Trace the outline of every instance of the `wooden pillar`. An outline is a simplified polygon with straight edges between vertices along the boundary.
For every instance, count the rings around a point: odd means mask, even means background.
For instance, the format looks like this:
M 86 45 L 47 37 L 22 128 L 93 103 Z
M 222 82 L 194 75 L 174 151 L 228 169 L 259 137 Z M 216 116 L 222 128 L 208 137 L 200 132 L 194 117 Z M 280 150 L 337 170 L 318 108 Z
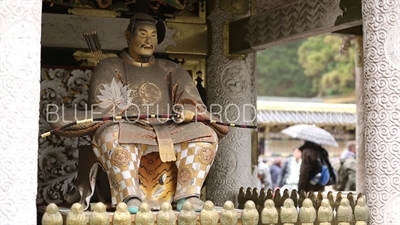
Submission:
M 211 36 L 210 40 L 209 56 L 207 60 L 207 95 L 209 108 L 211 112 L 221 116 L 223 121 L 235 123 L 255 123 L 257 113 L 255 108 L 256 102 L 255 69 L 255 54 L 250 54 L 241 59 L 232 59 L 226 55 L 224 48 L 225 41 L 224 36 L 224 31 L 226 23 L 232 20 L 234 16 L 225 5 L 229 7 L 229 1 L 208 1 L 208 29 Z M 219 142 L 217 155 L 212 168 L 207 179 L 207 199 L 211 200 L 217 205 L 222 206 L 226 200 L 230 200 L 237 203 L 237 194 L 240 187 L 256 187 L 256 166 L 254 165 L 254 153 L 252 147 L 252 142 L 257 140 L 252 137 L 252 130 L 240 128 L 230 128 L 230 133 Z
M 6 0 L 0 0 L 0 108 L 0 214 L 0 224 L 36 224 L 36 207 L 37 175 L 38 129 L 40 86 L 39 82 L 40 74 L 41 9 L 42 0 L 26 0 L 22 1 Z
M 363 17 L 364 63 L 365 80 L 364 87 L 365 158 L 365 166 L 366 170 L 365 179 L 365 190 L 368 207 L 370 208 L 370 225 L 395 224 L 400 224 L 400 110 L 400 1 L 386 1 L 362 0 Z

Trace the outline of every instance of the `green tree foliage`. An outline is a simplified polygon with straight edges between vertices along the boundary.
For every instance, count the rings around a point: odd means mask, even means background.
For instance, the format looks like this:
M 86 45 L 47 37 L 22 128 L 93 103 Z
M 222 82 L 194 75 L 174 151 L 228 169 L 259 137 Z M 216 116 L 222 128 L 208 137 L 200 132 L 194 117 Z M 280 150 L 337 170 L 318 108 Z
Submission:
M 348 50 L 349 55 L 340 54 L 340 47 L 342 44 L 342 37 L 331 35 L 323 35 L 294 42 L 284 45 L 272 47 L 257 53 L 257 87 L 258 95 L 263 96 L 303 97 L 320 97 L 338 95 L 345 95 L 354 93 L 355 86 L 354 67 L 354 51 L 351 46 Z
M 295 97 L 310 97 L 314 96 L 318 93 L 312 89 L 313 85 L 313 78 L 306 77 L 298 60 L 298 47 L 305 41 L 301 40 L 301 41 L 292 42 L 288 44 L 279 46 L 275 46 L 262 51 L 257 52 L 257 91 L 259 96 L 272 96 Z
M 298 50 L 299 61 L 304 70 L 304 75 L 313 79 L 313 91 L 317 92 L 319 96 L 343 95 L 353 93 L 355 88 L 354 57 L 354 49 L 349 47 L 347 55 L 340 53 L 340 47 L 342 44 L 342 37 L 331 35 L 322 35 L 320 36 L 309 38 L 301 44 Z

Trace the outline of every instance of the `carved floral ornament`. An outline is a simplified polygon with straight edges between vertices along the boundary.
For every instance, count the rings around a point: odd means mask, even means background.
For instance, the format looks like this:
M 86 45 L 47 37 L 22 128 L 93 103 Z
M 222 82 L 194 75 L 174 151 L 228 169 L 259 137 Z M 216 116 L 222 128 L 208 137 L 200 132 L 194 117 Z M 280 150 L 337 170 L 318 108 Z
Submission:
M 390 200 L 389 201 L 384 210 L 384 224 L 400 224 L 400 194 L 399 194 Z
M 249 86 L 247 84 L 249 83 L 250 79 L 250 75 L 245 73 L 247 71 L 244 67 L 240 65 L 231 65 L 233 66 L 229 66 L 224 70 L 222 75 L 220 79 L 221 79 L 221 83 L 224 84 L 223 87 L 228 94 L 232 96 L 241 96 L 245 93 L 248 93 Z
M 387 58 L 389 63 L 393 66 L 398 69 L 400 69 L 400 27 L 396 26 L 395 26 L 388 32 L 388 36 L 385 42 L 385 55 Z
M 78 154 L 78 146 L 90 145 L 90 141 L 89 137 L 77 138 L 61 137 L 56 135 L 52 135 L 44 139 L 39 139 L 38 166 L 38 187 L 37 204 L 44 204 L 52 202 L 57 203 L 61 203 L 65 202 L 70 203 L 76 202 L 79 198 L 78 192 L 73 186 L 77 176 Z M 42 68 L 41 73 L 41 96 L 40 109 L 39 132 L 41 133 L 50 130 L 50 126 L 47 122 L 46 115 L 47 111 L 59 107 L 63 104 L 67 107 L 71 107 L 75 104 L 78 109 L 83 109 L 88 97 L 88 85 L 92 72 L 91 70 L 76 70 L 52 69 Z

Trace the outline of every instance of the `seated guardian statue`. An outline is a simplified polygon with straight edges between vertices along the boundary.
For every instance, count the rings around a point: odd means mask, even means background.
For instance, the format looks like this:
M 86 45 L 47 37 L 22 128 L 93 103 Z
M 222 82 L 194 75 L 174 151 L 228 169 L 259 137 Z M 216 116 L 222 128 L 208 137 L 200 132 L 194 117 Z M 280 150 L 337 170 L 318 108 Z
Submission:
M 165 34 L 165 26 L 163 21 L 155 19 L 147 14 L 137 13 L 132 18 L 124 34 L 129 48 L 123 49 L 119 57 L 106 58 L 100 61 L 95 67 L 89 86 L 89 105 L 99 118 L 112 115 L 119 116 L 170 114 L 178 113 L 181 119 L 177 121 L 164 120 L 159 118 L 149 118 L 132 121 L 125 120 L 111 121 L 96 126 L 80 128 L 86 132 L 90 130 L 94 131 L 92 141 L 93 151 L 107 174 L 111 190 L 111 200 L 113 205 L 123 202 L 127 203 L 130 213 L 136 213 L 143 197 L 139 187 L 139 181 L 138 172 L 142 156 L 154 152 L 158 152 L 162 162 L 175 162 L 177 169 L 177 175 L 178 179 L 173 200 L 178 203 L 178 208 L 186 201 L 190 201 L 196 210 L 201 210 L 204 203 L 199 199 L 202 186 L 206 178 L 215 157 L 218 145 L 218 139 L 225 136 L 230 131 L 227 127 L 215 124 L 207 124 L 200 122 L 188 122 L 198 119 L 211 119 L 211 115 L 206 109 L 191 77 L 183 67 L 171 61 L 155 58 L 153 54 L 156 47 L 163 39 Z

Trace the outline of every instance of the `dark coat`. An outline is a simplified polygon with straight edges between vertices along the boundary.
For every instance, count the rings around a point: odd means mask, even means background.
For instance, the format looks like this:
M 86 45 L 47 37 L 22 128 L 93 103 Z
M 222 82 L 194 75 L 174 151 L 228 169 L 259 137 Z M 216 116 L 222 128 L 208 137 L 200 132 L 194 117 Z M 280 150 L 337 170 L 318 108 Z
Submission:
M 282 169 L 277 165 L 272 165 L 271 164 L 270 169 L 272 184 L 272 188 L 273 190 L 278 187 L 279 187 L 279 178 L 281 174 Z
M 279 187 L 283 187 L 286 183 L 287 179 L 288 179 L 291 167 L 291 163 L 290 163 L 293 157 L 294 156 L 291 156 L 286 159 L 283 167 L 281 171 L 281 173 L 278 181 L 278 185 Z
M 318 162 L 318 157 L 322 157 L 326 162 L 331 173 L 331 177 L 334 183 L 335 181 L 335 177 L 332 166 L 330 164 L 327 151 L 319 145 L 311 142 L 306 141 L 304 145 L 299 148 L 302 152 L 302 162 L 300 170 L 300 176 L 298 186 L 298 191 L 305 190 L 306 192 L 313 191 L 324 191 L 324 186 L 318 184 L 314 185 L 310 184 L 310 179 L 316 175 L 316 174 L 320 172 L 321 168 L 320 164 Z

